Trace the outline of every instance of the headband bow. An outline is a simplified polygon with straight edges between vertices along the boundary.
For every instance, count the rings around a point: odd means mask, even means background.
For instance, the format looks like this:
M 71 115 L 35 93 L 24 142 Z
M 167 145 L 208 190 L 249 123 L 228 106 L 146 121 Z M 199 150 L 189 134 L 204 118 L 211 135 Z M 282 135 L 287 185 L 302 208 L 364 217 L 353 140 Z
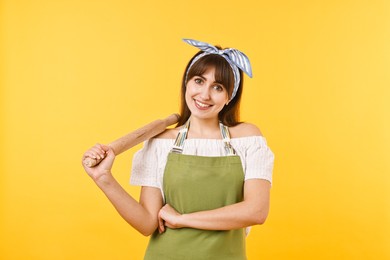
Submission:
M 231 97 L 229 101 L 231 101 L 235 96 L 239 87 L 240 79 L 240 74 L 238 68 L 240 69 L 250 77 L 252 77 L 252 71 L 249 59 L 245 54 L 236 49 L 231 48 L 220 50 L 214 46 L 207 43 L 191 39 L 183 39 L 183 41 L 193 46 L 198 48 L 204 52 L 195 57 L 189 67 L 186 73 L 186 82 L 187 78 L 188 72 L 192 65 L 202 57 L 211 54 L 217 54 L 223 57 L 228 62 L 231 67 L 233 71 L 234 79 L 235 79 L 233 92 Z

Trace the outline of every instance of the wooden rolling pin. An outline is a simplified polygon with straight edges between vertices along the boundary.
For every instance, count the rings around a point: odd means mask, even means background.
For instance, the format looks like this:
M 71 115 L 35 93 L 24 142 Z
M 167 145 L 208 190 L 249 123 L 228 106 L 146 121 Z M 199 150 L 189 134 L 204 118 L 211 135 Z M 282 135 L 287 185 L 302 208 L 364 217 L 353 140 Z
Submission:
M 131 132 L 124 136 L 108 144 L 113 150 L 115 155 L 117 155 L 144 141 L 145 141 L 161 133 L 169 126 L 178 122 L 180 116 L 177 114 L 173 114 L 164 119 L 159 119 L 154 121 L 132 132 Z M 88 167 L 93 167 L 99 164 L 103 159 L 100 160 L 87 157 L 83 160 L 83 164 Z

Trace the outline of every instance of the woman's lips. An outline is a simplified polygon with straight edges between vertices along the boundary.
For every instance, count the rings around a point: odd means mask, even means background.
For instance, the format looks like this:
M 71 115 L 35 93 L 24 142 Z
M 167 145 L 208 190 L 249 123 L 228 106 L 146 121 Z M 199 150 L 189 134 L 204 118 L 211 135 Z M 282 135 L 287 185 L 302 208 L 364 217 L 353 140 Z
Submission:
M 206 110 L 212 106 L 213 105 L 206 104 L 194 99 L 195 106 L 199 109 L 202 110 Z

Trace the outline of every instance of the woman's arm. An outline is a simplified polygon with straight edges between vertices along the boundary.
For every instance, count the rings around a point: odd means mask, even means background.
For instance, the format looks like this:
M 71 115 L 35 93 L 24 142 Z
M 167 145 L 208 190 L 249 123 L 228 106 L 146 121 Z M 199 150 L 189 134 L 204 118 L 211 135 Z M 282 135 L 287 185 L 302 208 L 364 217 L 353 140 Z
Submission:
M 115 208 L 125 221 L 142 234 L 149 237 L 156 229 L 158 225 L 158 220 L 157 215 L 162 206 L 162 199 L 160 190 L 158 188 L 150 187 L 143 187 L 141 191 L 140 202 L 138 202 L 126 192 L 120 184 L 112 177 L 108 180 L 103 182 L 96 182 L 99 187 L 105 194 Z
M 122 217 L 126 221 L 139 232 L 146 236 L 152 234 L 156 229 L 158 225 L 158 220 L 157 215 L 162 206 L 162 196 L 160 191 L 158 188 L 150 187 L 143 187 L 141 191 L 140 202 L 137 202 L 133 197 L 128 194 L 112 175 L 111 170 L 115 157 L 114 153 L 108 146 L 100 145 L 98 144 L 86 152 L 83 158 L 88 157 L 95 158 L 100 156 L 105 159 L 97 166 L 90 168 L 84 166 L 84 169 L 97 185 L 104 193 Z
M 243 201 L 238 203 L 219 208 L 212 210 L 196 212 L 188 214 L 180 214 L 173 209 L 170 205 L 166 205 L 159 211 L 159 229 L 161 233 L 164 229 L 164 222 L 166 227 L 173 228 L 180 228 L 187 227 L 206 230 L 231 230 L 264 223 L 267 217 L 269 211 L 270 191 L 271 184 L 268 181 L 259 179 L 246 180 L 244 186 L 244 197 Z

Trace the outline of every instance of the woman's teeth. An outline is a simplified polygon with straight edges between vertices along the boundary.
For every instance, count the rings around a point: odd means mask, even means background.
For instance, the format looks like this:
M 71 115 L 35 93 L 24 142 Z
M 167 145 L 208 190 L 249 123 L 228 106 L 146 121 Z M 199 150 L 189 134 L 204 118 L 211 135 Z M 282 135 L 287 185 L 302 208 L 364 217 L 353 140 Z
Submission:
M 209 107 L 212 105 L 205 104 L 200 102 L 196 100 L 195 99 L 196 104 L 200 107 L 205 108 Z

